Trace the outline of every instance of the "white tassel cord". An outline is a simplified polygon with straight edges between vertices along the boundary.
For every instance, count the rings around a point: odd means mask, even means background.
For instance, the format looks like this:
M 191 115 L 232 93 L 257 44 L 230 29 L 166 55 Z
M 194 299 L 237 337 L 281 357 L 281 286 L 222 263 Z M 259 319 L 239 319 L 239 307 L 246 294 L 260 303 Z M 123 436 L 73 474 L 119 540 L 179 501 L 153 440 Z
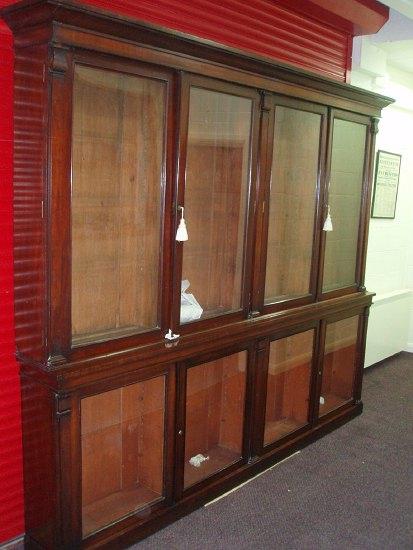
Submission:
M 331 219 L 330 209 L 330 205 L 328 205 L 328 211 L 327 216 L 324 223 L 323 230 L 327 232 L 329 232 L 333 231 L 332 218 Z
M 184 207 L 179 207 L 181 211 L 181 217 L 178 228 L 177 227 L 176 237 L 176 241 L 181 242 L 187 241 L 188 239 L 188 234 L 184 217 Z

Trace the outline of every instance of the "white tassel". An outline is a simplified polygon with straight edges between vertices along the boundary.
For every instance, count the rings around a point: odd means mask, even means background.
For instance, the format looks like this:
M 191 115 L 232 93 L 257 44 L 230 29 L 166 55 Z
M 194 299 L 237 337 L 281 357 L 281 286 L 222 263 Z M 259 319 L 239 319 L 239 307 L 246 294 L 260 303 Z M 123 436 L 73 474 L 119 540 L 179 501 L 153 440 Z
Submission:
M 176 241 L 182 242 L 188 240 L 188 234 L 184 217 L 184 207 L 179 207 L 181 210 L 181 217 L 179 225 L 177 229 L 176 236 Z
M 328 205 L 328 211 L 327 216 L 324 223 L 323 230 L 327 232 L 329 232 L 333 231 L 332 218 L 331 220 L 330 209 L 330 205 Z

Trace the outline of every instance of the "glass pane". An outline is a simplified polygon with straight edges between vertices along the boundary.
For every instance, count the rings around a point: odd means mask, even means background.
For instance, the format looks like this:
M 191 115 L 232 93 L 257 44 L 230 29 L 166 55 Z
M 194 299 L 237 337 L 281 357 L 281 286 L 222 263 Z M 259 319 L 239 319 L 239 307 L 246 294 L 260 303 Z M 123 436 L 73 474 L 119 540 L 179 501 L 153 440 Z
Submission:
M 74 342 L 105 339 L 151 329 L 158 325 L 158 294 L 161 235 L 161 204 L 162 200 L 165 99 L 165 84 L 159 81 L 107 71 L 77 66 L 74 81 L 72 205 L 72 330 Z
M 82 482 L 82 506 L 83 536 L 86 536 L 125 516 L 145 508 L 148 515 L 147 507 L 163 498 L 164 419 L 165 413 L 165 386 L 164 377 L 160 376 L 149 380 L 82 399 L 81 406 Z
M 319 411 L 319 415 L 321 416 L 351 400 L 353 396 L 354 378 L 356 365 L 357 337 L 359 321 L 359 317 L 357 316 L 332 323 L 327 325 L 325 348 L 323 365 L 322 384 Z
M 363 177 L 366 133 L 366 126 L 361 124 L 338 119 L 334 119 L 334 124 L 329 199 L 333 230 L 326 233 L 326 243 L 324 264 L 323 291 L 328 291 L 356 284 L 355 278 L 359 224 Z
M 300 428 L 308 423 L 310 391 L 311 369 L 313 350 L 314 329 L 305 332 L 271 342 L 270 349 L 267 383 L 266 413 L 265 420 L 264 445 L 271 443 Z
M 265 304 L 272 303 L 305 295 L 310 292 L 310 280 L 312 257 L 318 171 L 321 115 L 280 106 L 276 108 L 269 214 L 268 239 L 265 291 Z
M 242 456 L 247 356 L 247 352 L 243 351 L 226 357 L 190 368 L 187 374 L 185 452 L 184 483 L 185 488 L 206 478 L 239 460 Z
M 185 210 L 189 239 L 183 246 L 183 281 L 189 281 L 189 291 L 204 310 L 188 307 L 184 296 L 181 311 L 181 323 L 201 318 L 211 317 L 240 309 L 242 304 L 242 280 L 247 197 L 248 193 L 252 100 L 227 94 L 192 87 L 190 97 L 185 196 Z

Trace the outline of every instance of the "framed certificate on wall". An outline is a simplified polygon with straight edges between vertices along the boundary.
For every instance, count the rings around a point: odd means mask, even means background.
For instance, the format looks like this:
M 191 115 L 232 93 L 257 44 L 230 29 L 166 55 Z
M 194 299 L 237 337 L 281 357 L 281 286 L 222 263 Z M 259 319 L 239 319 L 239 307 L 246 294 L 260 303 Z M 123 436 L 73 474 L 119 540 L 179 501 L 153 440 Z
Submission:
M 371 217 L 376 218 L 395 219 L 395 214 L 401 162 L 401 155 L 379 150 L 377 152 L 373 194 L 372 211 Z

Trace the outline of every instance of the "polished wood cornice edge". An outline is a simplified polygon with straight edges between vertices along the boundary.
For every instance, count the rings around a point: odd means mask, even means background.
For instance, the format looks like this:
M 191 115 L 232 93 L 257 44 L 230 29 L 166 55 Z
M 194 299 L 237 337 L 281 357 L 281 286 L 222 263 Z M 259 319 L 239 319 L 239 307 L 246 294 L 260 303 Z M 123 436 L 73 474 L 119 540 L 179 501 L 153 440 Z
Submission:
M 34 26 L 56 23 L 115 37 L 167 51 L 209 61 L 239 69 L 248 71 L 286 82 L 345 97 L 352 100 L 374 106 L 381 109 L 395 100 L 364 90 L 273 59 L 269 57 L 251 53 L 224 45 L 216 42 L 141 21 L 72 0 L 25 0 L 2 9 L 0 13 L 15 33 Z
M 29 376 L 40 370 L 44 372 L 43 383 L 53 386 L 56 390 L 76 388 L 110 376 L 120 376 L 140 369 L 162 364 L 169 364 L 187 360 L 195 354 L 199 355 L 218 348 L 222 349 L 236 345 L 247 345 L 253 340 L 270 336 L 278 337 L 284 332 L 294 331 L 296 327 L 315 326 L 319 320 L 336 316 L 342 313 L 359 314 L 371 305 L 374 293 L 356 293 L 352 295 L 306 305 L 290 310 L 278 312 L 186 335 L 171 343 L 163 341 L 111 352 L 100 355 L 84 355 L 85 350 L 74 350 L 71 356 L 65 357 L 61 355 L 52 357 L 44 364 L 30 362 L 20 355 L 18 358 L 22 365 L 22 371 Z

